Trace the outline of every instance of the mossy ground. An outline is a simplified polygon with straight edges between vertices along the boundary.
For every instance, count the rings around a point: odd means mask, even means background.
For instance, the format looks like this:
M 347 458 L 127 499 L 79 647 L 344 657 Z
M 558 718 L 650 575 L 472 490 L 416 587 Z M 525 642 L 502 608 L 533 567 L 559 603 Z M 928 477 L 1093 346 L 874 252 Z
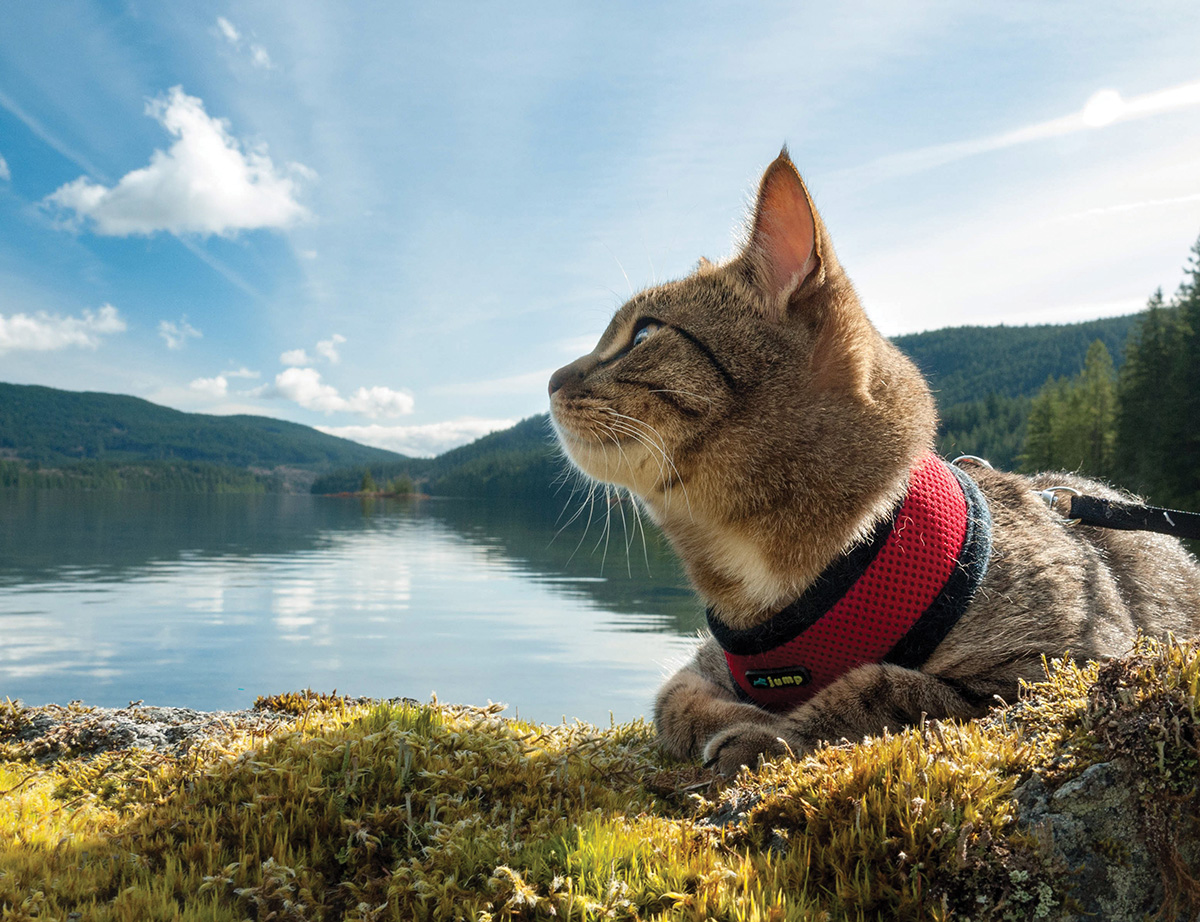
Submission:
M 286 714 L 269 734 L 234 735 L 180 759 L 140 750 L 53 759 L 17 740 L 30 712 L 13 705 L 0 709 L 0 917 L 4 919 L 261 920 L 561 919 L 902 920 L 1055 918 L 1070 907 L 1071 870 L 1057 863 L 1045 839 L 1019 823 L 1013 789 L 1032 770 L 1059 782 L 1100 761 L 1124 760 L 1142 790 L 1147 827 L 1166 865 L 1168 907 L 1195 912 L 1196 883 L 1178 856 L 1179 836 L 1195 835 L 1189 819 L 1167 821 L 1167 813 L 1195 817 L 1200 663 L 1195 647 L 1144 643 L 1132 657 L 1101 667 L 1057 663 L 1021 703 L 976 723 L 930 725 L 763 766 L 728 784 L 660 755 L 646 724 L 543 726 L 502 719 L 496 711 L 343 700 L 335 696 L 283 695 L 265 703 Z

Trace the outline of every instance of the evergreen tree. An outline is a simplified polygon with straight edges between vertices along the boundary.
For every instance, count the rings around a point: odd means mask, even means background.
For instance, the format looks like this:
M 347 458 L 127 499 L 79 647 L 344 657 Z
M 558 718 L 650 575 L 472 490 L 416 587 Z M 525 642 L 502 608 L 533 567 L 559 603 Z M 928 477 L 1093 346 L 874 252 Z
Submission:
M 1176 329 L 1171 310 L 1164 305 L 1162 292 L 1159 288 L 1151 297 L 1127 345 L 1125 359 L 1119 379 L 1115 455 L 1115 468 L 1120 479 L 1136 491 L 1162 498 L 1168 491 L 1167 467 L 1174 427 L 1167 409 L 1172 402 L 1169 395 L 1176 385 L 1172 371 Z
M 370 470 L 368 468 L 364 473 L 361 483 L 359 492 L 366 494 L 372 494 L 378 492 L 378 488 Z
M 1053 379 L 1047 381 L 1031 403 L 1024 450 L 1021 456 L 1022 468 L 1028 471 L 1050 470 L 1059 466 L 1056 462 L 1057 456 L 1055 422 L 1063 403 L 1064 379 Z
M 1171 384 L 1164 395 L 1168 402 L 1164 408 L 1171 430 L 1165 466 L 1171 482 L 1171 498 L 1179 504 L 1194 508 L 1200 506 L 1200 239 L 1192 248 L 1186 277 L 1177 294 L 1178 329 L 1175 359 L 1170 368 Z
M 1116 390 L 1116 372 L 1111 355 L 1102 341 L 1096 340 L 1089 348 L 1079 386 L 1078 409 L 1080 416 L 1082 460 L 1080 468 L 1097 476 L 1108 477 L 1112 474 L 1115 438 Z
M 1031 405 L 1022 467 L 1030 471 L 1054 469 L 1079 471 L 1097 477 L 1108 477 L 1112 471 L 1115 436 L 1116 374 L 1111 356 L 1103 342 L 1096 339 L 1088 350 L 1083 370 L 1073 378 L 1048 381 Z

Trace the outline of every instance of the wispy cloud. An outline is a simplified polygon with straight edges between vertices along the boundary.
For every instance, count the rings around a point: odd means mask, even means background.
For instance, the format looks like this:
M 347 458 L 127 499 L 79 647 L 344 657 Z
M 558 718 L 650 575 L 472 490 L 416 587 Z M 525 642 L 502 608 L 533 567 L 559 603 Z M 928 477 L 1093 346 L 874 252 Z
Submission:
M 242 33 L 231 21 L 222 16 L 218 16 L 216 21 L 217 31 L 232 47 L 240 51 L 245 45 L 251 61 L 257 68 L 270 69 L 274 66 L 269 54 L 263 45 L 253 42 L 244 42 Z
M 25 125 L 27 129 L 49 147 L 94 178 L 103 182 L 107 180 L 105 174 L 100 170 L 86 157 L 62 141 L 48 130 L 41 121 L 33 117 L 2 90 L 0 90 L 0 106 Z
M 1200 192 L 1192 194 L 1163 198 L 1157 198 L 1093 208 L 1064 216 L 1058 220 L 1068 221 L 1141 210 L 1152 208 L 1159 208 L 1187 204 L 1200 201 Z
M 188 96 L 178 86 L 147 104 L 147 114 L 157 119 L 176 140 L 167 151 L 155 150 L 147 166 L 128 173 L 112 188 L 83 176 L 51 193 L 44 201 L 49 205 L 73 214 L 75 223 L 87 223 L 96 233 L 108 236 L 148 235 L 162 230 L 174 234 L 228 235 L 241 230 L 286 228 L 310 215 L 296 199 L 296 175 L 311 178 L 312 172 L 296 164 L 281 173 L 263 148 L 243 150 L 243 145 L 229 133 L 228 122 L 208 115 L 200 98 Z
M 195 338 L 202 338 L 203 334 L 189 323 L 185 315 L 177 322 L 161 320 L 158 326 L 158 332 L 170 350 L 180 350 L 185 346 L 188 339 Z
M 241 36 L 239 30 L 226 18 L 222 16 L 218 16 L 216 22 L 219 31 L 229 43 L 236 46 L 241 40 Z
M 929 170 L 971 157 L 1034 142 L 1102 128 L 1115 124 L 1200 105 L 1200 82 L 1193 82 L 1123 100 L 1116 90 L 1107 89 L 1096 92 L 1078 112 L 982 138 L 929 146 L 883 157 L 871 162 L 831 174 L 829 180 L 852 180 L 858 183 L 886 180 Z
M 493 419 L 463 418 L 443 422 L 406 426 L 385 426 L 377 424 L 338 427 L 322 426 L 314 427 L 323 432 L 368 445 L 387 449 L 411 456 L 422 457 L 433 456 L 476 439 L 491 432 L 508 428 L 516 424 L 517 419 Z
M 52 315 L 42 312 L 32 315 L 20 313 L 9 316 L 0 315 L 0 353 L 19 350 L 40 351 L 52 351 L 74 346 L 95 349 L 100 343 L 101 337 L 124 331 L 127 327 L 114 306 L 105 303 L 98 311 L 85 310 L 77 317 Z
M 11 180 L 11 171 L 4 157 L 0 154 L 0 181 L 7 181 Z

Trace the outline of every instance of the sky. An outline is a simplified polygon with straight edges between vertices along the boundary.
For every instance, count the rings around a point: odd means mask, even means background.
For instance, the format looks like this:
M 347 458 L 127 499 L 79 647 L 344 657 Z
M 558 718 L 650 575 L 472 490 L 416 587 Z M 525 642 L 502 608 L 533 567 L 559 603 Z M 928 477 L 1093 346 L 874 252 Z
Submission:
M 760 173 L 786 142 L 872 320 L 887 336 L 951 326 L 1077 321 L 1138 311 L 1156 287 L 1174 291 L 1200 225 L 1200 3 L 957 2 L 563 3 L 94 2 L 0 3 L 0 381 L 134 395 L 184 411 L 275 416 L 411 455 L 432 455 L 546 409 L 546 381 L 553 370 L 591 348 L 613 312 L 631 293 L 735 252 Z

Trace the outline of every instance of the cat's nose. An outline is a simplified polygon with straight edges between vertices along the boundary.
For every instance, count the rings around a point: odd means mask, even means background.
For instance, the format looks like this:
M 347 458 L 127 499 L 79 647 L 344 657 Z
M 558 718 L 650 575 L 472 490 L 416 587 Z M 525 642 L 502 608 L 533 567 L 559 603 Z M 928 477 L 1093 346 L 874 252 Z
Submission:
M 548 391 L 551 396 L 566 384 L 574 380 L 582 380 L 590 369 L 596 364 L 591 354 L 580 358 L 554 372 L 549 381 Z

